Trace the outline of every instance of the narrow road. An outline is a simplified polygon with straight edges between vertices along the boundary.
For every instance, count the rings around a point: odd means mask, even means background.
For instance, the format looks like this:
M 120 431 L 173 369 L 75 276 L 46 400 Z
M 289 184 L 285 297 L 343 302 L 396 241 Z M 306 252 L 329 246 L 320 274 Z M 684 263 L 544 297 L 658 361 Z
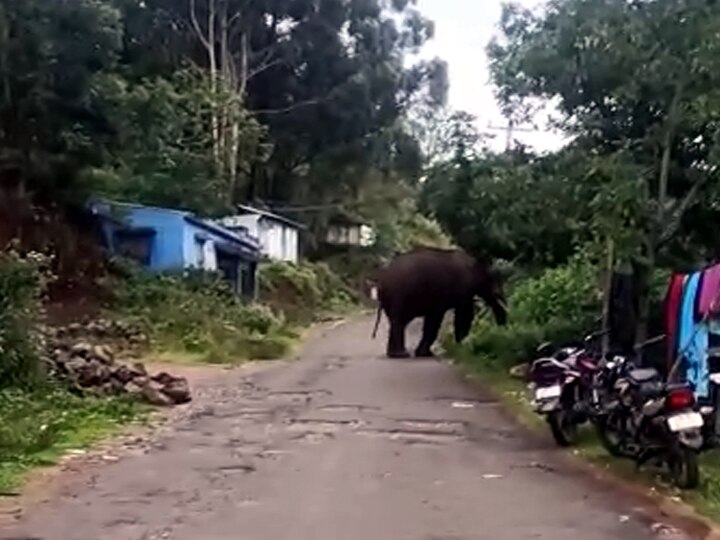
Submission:
M 203 383 L 198 400 L 143 450 L 129 451 L 119 459 L 70 474 L 56 494 L 27 510 L 11 529 L 0 531 L 0 539 L 85 540 L 475 540 L 479 539 L 648 540 L 656 536 L 621 496 L 605 491 L 572 470 L 549 443 L 532 439 L 505 418 L 497 403 L 467 386 L 451 367 L 433 360 L 390 360 L 379 357 L 384 343 L 370 340 L 370 320 L 324 330 L 308 343 L 297 361 L 280 362 L 252 374 L 238 369 Z M 674 533 L 663 538 L 686 538 Z

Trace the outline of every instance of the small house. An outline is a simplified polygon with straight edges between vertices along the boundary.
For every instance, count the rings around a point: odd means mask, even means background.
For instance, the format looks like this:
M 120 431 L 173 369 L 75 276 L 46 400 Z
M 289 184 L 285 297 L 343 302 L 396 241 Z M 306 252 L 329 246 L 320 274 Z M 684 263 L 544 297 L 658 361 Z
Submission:
M 302 224 L 271 212 L 244 205 L 238 205 L 240 214 L 226 217 L 217 221 L 218 224 L 239 234 L 248 234 L 259 239 L 262 255 L 270 259 L 296 263 L 299 259 L 299 231 L 305 228 Z
M 156 271 L 173 271 L 193 268 L 220 272 L 238 294 L 255 298 L 257 262 L 260 256 L 260 242 L 246 231 L 239 234 L 210 221 L 202 219 L 187 211 L 115 202 L 95 202 L 90 205 L 91 212 L 100 217 L 105 245 L 111 253 L 133 259 L 146 268 Z
M 375 241 L 375 233 L 372 227 L 359 220 L 346 216 L 337 216 L 332 219 L 328 225 L 324 239 L 326 244 L 338 247 L 367 247 L 372 246 Z

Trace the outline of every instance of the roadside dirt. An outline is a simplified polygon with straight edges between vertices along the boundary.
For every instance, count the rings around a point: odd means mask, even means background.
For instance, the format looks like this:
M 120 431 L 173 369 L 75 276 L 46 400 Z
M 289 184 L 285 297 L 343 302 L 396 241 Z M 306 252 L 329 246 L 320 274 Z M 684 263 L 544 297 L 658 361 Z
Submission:
M 433 360 L 389 360 L 381 357 L 382 340 L 370 341 L 371 318 L 314 332 L 296 359 L 222 371 L 188 368 L 187 374 L 194 383 L 194 403 L 172 410 L 166 424 L 150 436 L 145 433 L 66 464 L 71 466 L 9 514 L 12 522 L 0 532 L 0 540 L 199 540 L 339 540 L 443 540 L 508 539 L 598 540 L 691 539 L 665 523 L 653 520 L 627 496 L 582 474 L 547 441 L 531 436 L 508 420 L 496 400 L 464 382 L 450 366 Z

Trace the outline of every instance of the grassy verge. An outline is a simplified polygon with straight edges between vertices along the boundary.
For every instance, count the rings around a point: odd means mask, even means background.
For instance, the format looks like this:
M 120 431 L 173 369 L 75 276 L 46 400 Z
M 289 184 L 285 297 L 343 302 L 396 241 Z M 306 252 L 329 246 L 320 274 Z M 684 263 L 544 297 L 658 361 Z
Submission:
M 602 447 L 589 426 L 582 431 L 579 443 L 571 452 L 596 466 L 600 467 L 625 480 L 635 482 L 675 500 L 683 501 L 691 506 L 699 513 L 720 523 L 720 452 L 716 451 L 704 453 L 701 457 L 701 485 L 697 490 L 684 492 L 671 487 L 661 475 L 651 469 L 642 469 L 638 471 L 632 461 L 612 458 Z M 482 358 L 472 354 L 465 347 L 455 347 L 448 343 L 446 347 L 448 353 L 469 377 L 490 388 L 519 422 L 529 429 L 547 432 L 549 437 L 549 429 L 543 418 L 532 411 L 527 388 L 522 382 L 510 377 L 507 370 L 498 366 L 497 362 L 484 362 Z M 510 366 L 512 361 L 503 363 Z
M 19 486 L 25 473 L 33 468 L 55 464 L 59 458 L 70 450 L 84 448 L 116 432 L 128 423 L 144 418 L 149 409 L 124 399 L 105 399 L 79 398 L 60 389 L 47 389 L 30 392 L 15 390 L 0 391 L 0 494 L 7 494 Z
M 353 312 L 357 303 L 352 291 L 325 265 L 306 263 L 294 264 L 273 262 L 262 264 L 259 273 L 260 295 L 258 302 L 249 302 L 233 293 L 219 276 L 190 271 L 182 275 L 154 275 L 132 270 L 122 279 L 116 279 L 109 288 L 115 292 L 108 316 L 125 320 L 140 328 L 150 339 L 149 357 L 171 358 L 176 356 L 186 362 L 199 362 L 215 364 L 232 364 L 250 359 L 256 360 L 280 358 L 288 354 L 300 339 L 304 329 L 314 322 L 335 315 Z

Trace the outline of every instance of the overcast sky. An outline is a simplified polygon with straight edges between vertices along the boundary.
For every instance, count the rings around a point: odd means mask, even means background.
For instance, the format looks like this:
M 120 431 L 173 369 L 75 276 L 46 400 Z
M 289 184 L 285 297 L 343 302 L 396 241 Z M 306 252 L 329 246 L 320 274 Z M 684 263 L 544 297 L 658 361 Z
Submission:
M 478 117 L 478 126 L 484 131 L 489 125 L 496 126 L 506 125 L 494 98 L 485 51 L 486 45 L 496 33 L 501 10 L 502 0 L 418 0 L 418 7 L 423 14 L 435 22 L 435 38 L 425 46 L 421 57 L 440 57 L 448 62 L 450 82 L 449 105 L 455 109 L 468 111 Z M 562 145 L 562 135 L 544 131 L 533 133 L 518 132 L 514 132 L 514 138 L 540 151 L 552 150 Z M 505 133 L 500 131 L 489 131 L 497 136 L 491 146 L 501 151 L 505 145 Z M 521 4 L 530 7 L 538 5 L 541 0 L 519 0 Z M 546 127 L 542 118 L 537 118 L 540 128 Z

